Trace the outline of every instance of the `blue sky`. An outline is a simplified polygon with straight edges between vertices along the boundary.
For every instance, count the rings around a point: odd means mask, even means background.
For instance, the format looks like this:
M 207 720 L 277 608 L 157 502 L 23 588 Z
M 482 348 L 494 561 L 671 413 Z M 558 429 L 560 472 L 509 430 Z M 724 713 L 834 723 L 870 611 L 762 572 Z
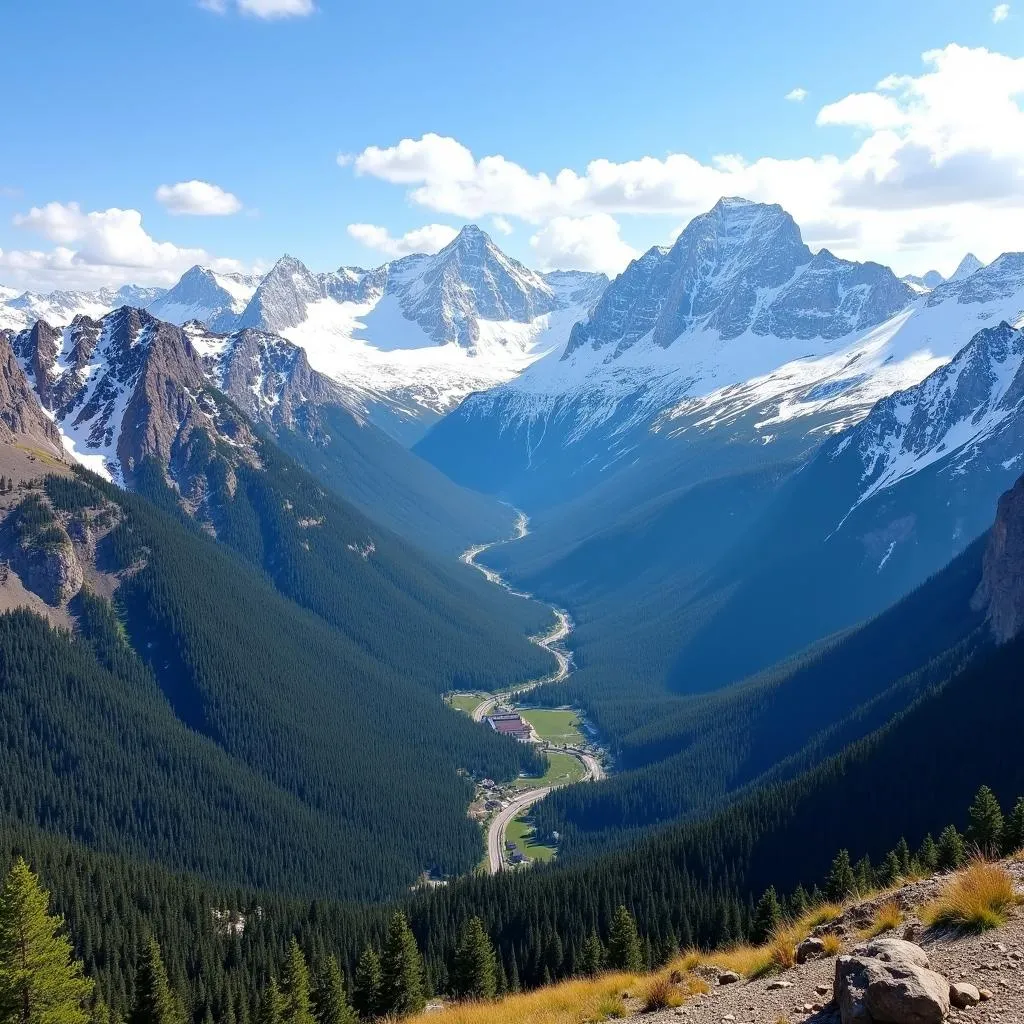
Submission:
M 0 285 L 48 287 L 169 280 L 195 259 L 224 267 L 266 265 L 287 250 L 318 270 L 353 263 L 371 265 L 414 247 L 436 248 L 465 220 L 478 220 L 504 248 L 530 264 L 616 270 L 636 251 L 665 242 L 725 189 L 784 203 L 806 229 L 809 241 L 851 257 L 883 259 L 902 271 L 951 268 L 968 247 L 989 260 L 1005 248 L 1024 248 L 1024 146 L 1020 105 L 1024 82 L 1024 8 L 969 0 L 891 0 L 698 3 L 522 2 L 511 6 L 471 2 L 344 4 L 337 0 L 41 0 L 4 5 L 2 34 L 19 45 L 5 48 L 8 124 L 0 150 Z M 955 109 L 968 89 L 968 110 Z

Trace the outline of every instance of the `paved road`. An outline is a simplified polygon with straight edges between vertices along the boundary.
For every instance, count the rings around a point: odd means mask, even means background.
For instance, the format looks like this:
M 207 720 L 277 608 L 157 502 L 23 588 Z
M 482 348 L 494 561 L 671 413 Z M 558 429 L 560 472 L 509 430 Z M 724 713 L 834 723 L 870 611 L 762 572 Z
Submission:
M 497 813 L 489 826 L 487 843 L 488 853 L 488 871 L 494 875 L 505 867 L 504 851 L 505 835 L 509 823 L 523 811 L 546 796 L 551 791 L 551 787 L 545 787 L 525 792 L 513 799 L 508 806 Z
M 479 703 L 470 714 L 475 721 L 482 721 L 502 699 L 518 697 L 542 685 L 561 681 L 569 675 L 572 669 L 572 656 L 565 644 L 574 627 L 567 611 L 552 606 L 556 621 L 548 633 L 530 638 L 532 642 L 550 653 L 556 660 L 555 670 L 547 675 L 524 683 L 501 693 L 490 695 Z M 488 826 L 487 848 L 489 873 L 494 874 L 505 867 L 504 851 L 505 835 L 509 823 L 526 809 L 547 795 L 553 787 L 542 787 L 521 793 L 505 808 L 498 812 Z M 523 538 L 528 534 L 528 518 L 519 512 L 513 536 L 508 540 L 475 545 L 464 551 L 459 560 L 481 572 L 489 582 L 504 588 L 514 595 L 529 599 L 532 595 L 512 589 L 500 574 L 476 561 L 480 555 L 494 546 Z M 593 755 L 576 748 L 553 748 L 575 756 L 585 767 L 584 781 L 604 779 L 606 773 L 600 763 Z
M 545 797 L 555 788 L 549 786 L 526 791 L 513 799 L 507 807 L 498 812 L 489 824 L 487 841 L 489 873 L 494 874 L 506 867 L 504 852 L 505 837 L 508 825 L 526 809 Z M 575 756 L 584 765 L 585 773 L 583 781 L 597 781 L 605 777 L 605 772 L 599 761 L 592 755 L 577 748 L 550 747 L 545 748 Z

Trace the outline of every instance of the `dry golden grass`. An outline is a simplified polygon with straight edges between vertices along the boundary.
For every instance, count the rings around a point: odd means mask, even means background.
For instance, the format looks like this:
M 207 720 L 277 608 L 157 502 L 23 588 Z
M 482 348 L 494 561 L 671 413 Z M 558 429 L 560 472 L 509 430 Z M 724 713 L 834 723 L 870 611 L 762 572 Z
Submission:
M 926 923 L 979 932 L 1000 926 L 1006 922 L 1010 908 L 1021 901 L 1015 891 L 1012 877 L 1004 866 L 977 858 L 950 880 L 941 894 L 931 903 L 922 908 L 922 918 Z
M 655 975 L 648 983 L 642 999 L 644 1012 L 651 1012 L 681 1006 L 689 994 L 688 990 L 681 984 L 673 982 L 671 976 L 667 974 Z
M 837 956 L 841 950 L 842 946 L 841 938 L 837 934 L 829 932 L 821 936 L 822 941 L 824 945 L 824 955 L 827 957 Z
M 808 932 L 819 925 L 830 923 L 836 920 L 842 915 L 844 908 L 841 904 L 833 903 L 822 903 L 807 912 L 798 923 L 806 928 Z
M 643 991 L 653 983 L 653 978 L 625 973 L 611 973 L 594 978 L 574 979 L 529 992 L 510 996 L 495 1002 L 470 1002 L 450 1004 L 440 1011 L 423 1013 L 408 1019 L 406 1024 L 596 1024 L 600 1021 L 625 1017 L 629 1011 L 624 999 L 624 993 Z M 676 986 L 681 993 L 680 1002 L 688 993 L 685 986 Z
M 893 899 L 880 905 L 874 913 L 872 922 L 863 934 L 865 938 L 871 938 L 896 928 L 902 923 L 904 915 L 900 907 Z

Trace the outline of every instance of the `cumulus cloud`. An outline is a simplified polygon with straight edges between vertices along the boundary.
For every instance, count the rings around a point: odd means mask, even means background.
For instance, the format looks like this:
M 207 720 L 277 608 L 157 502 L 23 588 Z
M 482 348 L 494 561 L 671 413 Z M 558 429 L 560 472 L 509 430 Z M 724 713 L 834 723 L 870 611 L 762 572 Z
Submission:
M 808 94 L 807 90 L 802 87 L 795 87 L 785 95 L 785 100 L 799 103 L 804 101 Z
M 233 8 L 243 14 L 266 20 L 271 20 L 292 17 L 302 17 L 312 14 L 316 9 L 314 0 L 198 0 L 199 7 L 212 13 L 223 15 Z
M 242 205 L 236 196 L 214 184 L 199 180 L 191 180 L 170 185 L 160 185 L 155 194 L 157 199 L 171 214 L 180 215 L 215 216 L 231 215 L 242 210 Z
M 491 220 L 492 224 L 496 231 L 506 236 L 510 235 L 514 233 L 514 227 L 510 221 L 506 218 L 501 216 L 494 216 Z
M 1009 17 L 1010 11 L 1010 3 L 1001 3 L 993 8 L 992 15 L 992 23 L 997 24 L 1003 22 Z
M 441 224 L 430 224 L 409 231 L 398 237 L 392 236 L 388 230 L 381 226 L 365 223 L 348 224 L 348 235 L 367 247 L 380 252 L 391 258 L 396 258 L 414 253 L 434 254 L 451 242 L 457 235 L 457 229 Z
M 859 224 L 859 233 L 841 232 L 836 249 L 846 256 L 898 261 L 902 235 L 917 226 L 942 220 L 951 224 L 961 247 L 982 250 L 989 256 L 1020 244 L 1024 226 L 1024 59 L 953 44 L 922 54 L 923 69 L 916 75 L 892 74 L 867 90 L 855 92 L 820 107 L 816 124 L 853 142 L 853 152 L 781 159 L 727 154 L 704 161 L 685 153 L 620 161 L 594 159 L 583 169 L 563 168 L 554 172 L 531 170 L 500 154 L 478 156 L 456 139 L 436 134 L 404 139 L 391 146 L 372 146 L 350 158 L 355 174 L 372 176 L 404 188 L 412 204 L 472 221 L 488 217 L 518 218 L 536 226 L 538 236 L 554 218 L 627 213 L 691 217 L 727 194 L 780 203 L 801 223 Z
M 55 245 L 52 249 L 7 250 L 0 253 L 0 266 L 17 282 L 33 287 L 87 288 L 129 282 L 148 284 L 171 284 L 190 266 L 199 263 L 225 271 L 244 269 L 238 261 L 215 258 L 201 248 L 180 247 L 170 242 L 155 240 L 143 227 L 141 214 L 138 210 L 113 208 L 101 211 L 83 211 L 77 203 L 52 202 L 41 207 L 35 207 L 14 217 L 15 226 L 42 236 Z
M 566 215 L 555 217 L 530 239 L 530 245 L 542 269 L 556 269 L 598 271 L 613 277 L 623 270 L 628 263 L 637 256 L 637 252 L 621 239 L 619 223 L 606 213 L 597 213 L 575 219 Z

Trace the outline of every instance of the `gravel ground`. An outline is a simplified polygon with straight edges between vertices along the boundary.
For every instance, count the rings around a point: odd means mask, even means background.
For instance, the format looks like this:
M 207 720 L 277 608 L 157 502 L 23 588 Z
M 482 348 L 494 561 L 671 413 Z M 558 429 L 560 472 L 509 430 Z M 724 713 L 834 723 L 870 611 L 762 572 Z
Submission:
M 799 966 L 771 977 L 713 988 L 709 995 L 699 996 L 682 1007 L 631 1018 L 637 1024 L 720 1024 L 727 1021 L 737 1024 L 805 1024 L 836 1024 L 840 1016 L 831 1002 L 835 959 L 826 959 Z M 952 1010 L 947 1021 L 998 1021 L 1007 1024 L 1024 1024 L 1024 913 L 1017 911 L 1006 926 L 978 935 L 954 935 L 927 930 L 913 940 L 928 952 L 932 968 L 952 982 L 964 981 L 992 993 L 991 999 L 966 1010 Z M 894 894 L 912 915 L 914 907 L 928 899 L 943 883 L 938 878 L 915 883 Z M 876 900 L 849 911 L 842 920 L 851 922 L 851 938 L 844 940 L 844 953 L 860 943 L 852 926 L 859 917 L 862 921 L 881 900 Z M 1020 890 L 1024 893 L 1024 865 L 1010 864 Z M 784 988 L 773 988 L 780 983 L 790 983 Z

